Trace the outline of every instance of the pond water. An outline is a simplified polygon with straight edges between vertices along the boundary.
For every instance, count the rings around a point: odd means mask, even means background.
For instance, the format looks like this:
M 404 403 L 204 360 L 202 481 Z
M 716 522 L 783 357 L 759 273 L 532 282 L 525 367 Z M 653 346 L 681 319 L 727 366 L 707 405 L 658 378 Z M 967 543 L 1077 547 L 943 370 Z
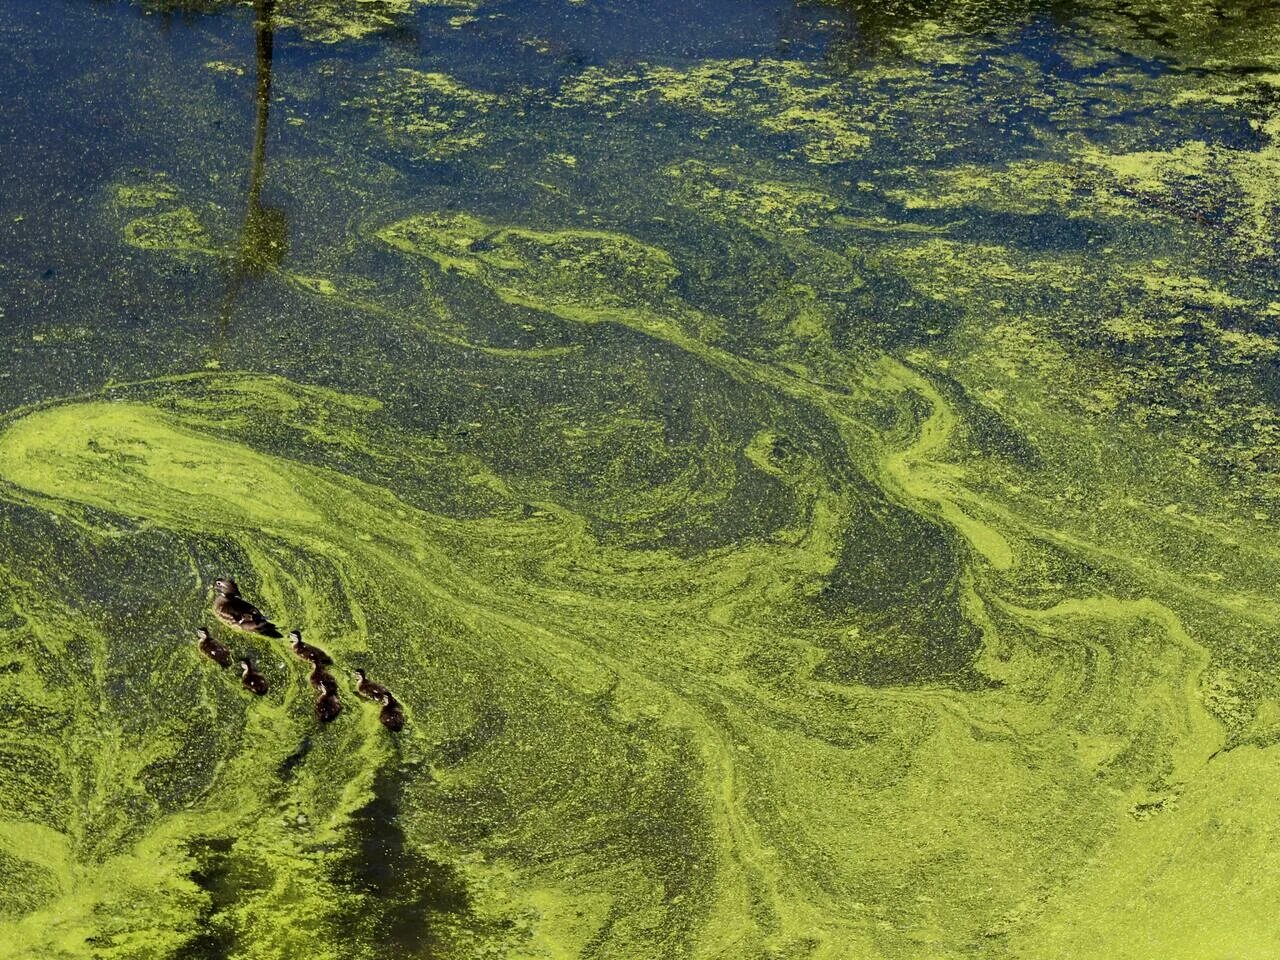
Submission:
M 0 958 L 895 958 L 1265 958 L 1279 956 L 1280 770 L 1280 3 L 1207 1 L 537 0 L 7 0 L 0 16 Z M 332 654 L 343 713 L 318 724 L 304 666 L 280 640 L 215 623 L 210 585 L 228 573 L 269 617 Z M 257 698 L 195 648 L 200 624 L 260 669 L 271 690 Z M 395 692 L 408 722 L 396 735 L 354 690 L 354 667 Z

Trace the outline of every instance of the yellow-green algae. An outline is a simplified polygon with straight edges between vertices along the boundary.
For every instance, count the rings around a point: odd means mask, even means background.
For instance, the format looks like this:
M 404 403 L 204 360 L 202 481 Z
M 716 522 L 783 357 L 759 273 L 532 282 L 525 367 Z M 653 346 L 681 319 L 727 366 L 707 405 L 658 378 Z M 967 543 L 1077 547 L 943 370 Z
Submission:
M 847 87 L 807 64 L 788 60 L 734 60 L 704 62 L 685 70 L 644 63 L 629 73 L 615 74 L 601 68 L 590 68 L 563 85 L 556 102 L 561 107 L 588 106 L 611 115 L 627 107 L 650 101 L 720 116 L 748 119 L 762 131 L 793 136 L 801 143 L 800 153 L 814 164 L 847 162 L 859 156 L 870 143 L 873 126 L 871 110 L 851 96 Z
M 947 156 L 963 106 L 929 72 L 972 64 L 976 46 L 943 18 L 886 33 L 905 61 L 844 78 L 772 61 L 591 72 L 555 103 L 593 116 L 663 103 L 741 131 L 795 136 L 800 166 L 722 155 L 661 162 L 662 214 L 761 254 L 723 316 L 698 297 L 725 264 L 661 230 L 560 208 L 513 215 L 402 199 L 341 242 L 396 263 L 413 282 L 394 298 L 340 256 L 267 272 L 352 323 L 446 346 L 443 393 L 541 385 L 535 416 L 502 404 L 429 435 L 403 425 L 377 376 L 361 397 L 249 373 L 145 381 L 19 412 L 0 431 L 0 475 L 11 510 L 0 687 L 19 722 L 2 727 L 5 791 L 1 956 L 572 956 L 1053 957 L 1271 956 L 1276 826 L 1270 807 L 1280 730 L 1276 678 L 1276 407 L 1249 371 L 1274 361 L 1277 290 L 1264 276 L 1269 189 L 1246 165 L 1271 148 L 1091 141 L 1079 129 L 1093 110 L 1143 111 L 1186 81 L 1108 68 L 1106 84 L 1136 89 L 1107 106 L 1043 90 L 1031 64 L 1012 56 L 991 67 L 1064 128 L 1051 160 L 910 162 Z M 411 714 L 409 735 L 392 742 L 354 701 L 338 725 L 316 732 L 302 679 L 255 642 L 277 692 L 253 702 L 192 652 L 186 630 L 205 615 L 202 578 L 230 569 L 283 625 L 298 624 L 344 661 L 364 660 L 403 695 Z M 545 388 L 574 377 L 619 385 L 606 404 Z M 881 149 L 851 190 L 814 172 Z M 498 101 L 458 108 L 484 133 L 513 124 Z M 925 132 L 910 158 L 882 146 L 901 122 Z M 421 101 L 454 95 L 422 76 L 401 78 Z M 491 346 L 515 328 L 559 346 Z M 823 126 L 798 124 L 795 108 L 831 111 Z M 78 565 L 108 581 L 63 578 Z M 581 168 L 600 159 L 573 144 Z
M 410 20 L 417 8 L 438 6 L 471 8 L 480 4 L 478 0 L 270 0 L 269 5 L 276 28 L 295 30 L 308 41 L 327 44 L 355 41 L 395 29 Z M 240 5 L 248 0 L 140 0 L 141 5 L 149 9 L 167 13 L 211 12 Z M 220 69 L 217 63 L 209 64 L 212 69 Z
M 176 209 L 134 219 L 125 224 L 123 232 L 126 243 L 142 249 L 211 252 L 212 239 L 194 211 L 184 206 Z
M 839 208 L 839 201 L 828 192 L 807 185 L 752 178 L 729 166 L 713 167 L 701 161 L 689 160 L 671 166 L 664 170 L 679 200 L 714 219 L 745 223 L 771 234 L 778 231 L 797 232 L 817 227 L 828 221 L 832 212 Z
M 1124 845 L 1176 849 L 1183 835 L 1147 826 L 1176 817 L 1222 780 L 1224 729 L 1199 692 L 1210 657 L 1178 612 L 1198 585 L 1156 563 L 1150 539 L 1088 528 L 983 484 L 979 471 L 946 464 L 965 422 L 955 405 L 913 369 L 882 355 L 848 371 L 841 389 L 817 383 L 801 366 L 747 361 L 717 345 L 720 329 L 671 292 L 677 269 L 666 252 L 617 233 L 495 225 L 466 214 L 421 214 L 379 230 L 379 240 L 492 290 L 506 301 L 582 323 L 621 323 L 827 418 L 867 482 L 808 456 L 782 455 L 778 436 L 752 436 L 744 461 L 791 486 L 799 501 L 786 534 L 700 554 L 612 546 L 590 531 L 608 500 L 558 506 L 536 482 L 490 473 L 497 500 L 487 515 L 463 521 L 413 507 L 387 491 L 297 457 L 317 443 L 334 454 L 353 442 L 382 460 L 404 459 L 406 438 L 380 426 L 378 405 L 275 381 L 213 377 L 127 388 L 112 397 L 31 411 L 0 433 L 0 473 L 21 503 L 77 522 L 91 539 L 119 536 L 107 515 L 195 543 L 215 539 L 250 566 L 252 591 L 282 623 L 300 623 L 342 657 L 377 658 L 416 718 L 404 750 L 427 776 L 406 776 L 400 817 L 410 846 L 447 862 L 466 898 L 465 916 L 426 914 L 447 949 L 576 955 L 606 932 L 619 955 L 720 954 L 733 942 L 820 956 L 901 955 L 904 930 L 916 956 L 962 956 L 958 941 L 1063 929 L 1047 898 L 1071 904 L 1065 877 L 1134 870 Z M 200 778 L 207 787 L 182 809 L 154 809 L 138 857 L 154 857 L 140 917 L 101 886 L 123 863 L 94 861 L 94 839 L 73 823 L 48 824 L 61 838 L 26 868 L 55 885 L 59 895 L 21 922 L 18 957 L 57 949 L 52 930 L 88 930 L 104 908 L 118 917 L 104 935 L 105 949 L 172 951 L 184 911 L 242 939 L 244 956 L 287 956 L 300 949 L 360 955 L 341 923 L 363 908 L 340 879 L 357 827 L 394 755 L 369 715 L 339 728 L 284 777 L 277 772 L 311 729 L 297 677 L 278 706 L 225 698 L 227 721 L 242 730 Z M 929 549 L 959 558 L 954 579 L 921 583 L 882 620 L 871 611 L 814 618 L 815 589 L 840 569 L 842 544 L 866 538 L 885 563 L 905 523 L 917 567 L 930 537 L 905 508 L 955 534 Z M 982 632 L 975 673 L 908 681 L 930 665 L 917 644 L 950 621 L 934 617 L 914 639 L 911 604 L 947 609 Z M 158 858 L 146 844 L 240 835 L 216 856 L 241 887 L 222 904 L 191 883 L 203 854 Z M 293 457 L 256 450 L 252 440 L 285 409 L 288 423 L 323 422 Z M 601 424 L 598 442 L 638 450 L 659 440 L 642 422 Z M 207 688 L 216 683 L 180 638 L 155 648 Z M 1072 553 L 1095 568 L 1093 590 L 1060 594 Z M 1226 603 L 1221 615 L 1276 621 L 1274 607 Z M 579 851 L 623 842 L 629 854 L 601 861 Z M 857 413 L 871 404 L 898 412 L 878 428 Z M 1266 926 L 1235 927 L 1236 943 L 1265 942 Z M 732 451 L 706 448 L 709 470 L 731 469 Z M 1157 510 L 1139 531 L 1186 522 Z M 1170 895 L 1204 874 L 1162 876 Z M 1211 527 L 1195 535 L 1202 552 L 1222 540 Z M 117 774 L 97 787 L 116 805 Z M 203 601 L 193 580 L 187 602 L 194 617 Z M 1217 896 L 1234 896 L 1232 875 L 1220 878 Z M 158 714 L 178 725 L 168 697 Z M 643 523 L 653 508 L 618 517 Z M 1254 540 L 1258 563 L 1273 548 Z
M 470 88 L 444 73 L 401 68 L 390 73 L 369 93 L 352 98 L 348 105 L 366 110 L 371 122 L 383 128 L 395 141 L 409 145 L 426 158 L 441 159 L 475 149 L 484 143 L 487 135 L 482 123 L 485 115 L 501 102 L 499 96 Z
M 506 829 L 549 832 L 540 842 L 556 850 L 568 824 L 547 819 L 556 805 L 541 779 L 591 758 L 591 780 L 608 780 L 607 731 L 549 746 L 559 721 L 583 723 L 572 701 L 608 688 L 613 711 L 653 715 L 656 741 L 688 739 L 705 782 L 707 885 L 687 893 L 713 944 L 753 914 L 743 899 L 759 883 L 771 892 L 754 908 L 780 944 L 825 929 L 835 956 L 861 924 L 822 888 L 867 882 L 867 864 L 849 854 L 868 843 L 893 850 L 883 804 L 924 815 L 945 783 L 967 785 L 967 811 L 950 810 L 939 834 L 916 818 L 915 855 L 876 868 L 904 878 L 928 865 L 934 891 L 948 889 L 947 873 L 917 858 L 946 850 L 1008 802 L 1007 753 L 973 742 L 970 726 L 990 711 L 1012 724 L 1018 697 L 1008 689 L 963 707 L 959 727 L 929 699 L 865 693 L 852 699 L 799 673 L 783 689 L 756 686 L 734 663 L 785 624 L 774 619 L 788 604 L 778 588 L 822 559 L 834 544 L 815 527 L 791 547 L 747 547 L 692 562 L 654 555 L 638 583 L 635 561 L 600 546 L 560 512 L 524 521 L 453 523 L 412 510 L 388 495 L 325 470 L 262 454 L 189 424 L 187 416 L 133 401 L 53 407 L 19 419 L 0 436 L 0 474 L 47 508 L 105 510 L 193 537 L 229 537 L 253 560 L 258 594 L 282 622 L 301 623 L 340 656 L 366 651 L 403 665 L 392 675 L 424 728 L 420 749 L 444 762 L 430 740 L 484 707 L 508 714 L 537 710 L 538 728 L 513 725 L 521 740 L 469 771 L 467 762 L 446 772 L 437 803 L 475 778 L 476 789 L 538 790 L 545 802 Z M 289 904 L 274 906 L 269 878 L 251 902 L 239 903 L 219 923 L 260 925 L 285 909 L 294 935 L 338 936 L 331 925 L 344 898 L 325 883 L 326 857 L 318 855 L 312 882 L 288 859 L 341 834 L 390 752 L 369 716 L 343 730 L 331 748 L 307 757 L 292 787 L 270 774 L 306 734 L 309 721 L 301 688 L 285 685 L 282 705 L 233 703 L 228 721 L 243 727 L 256 749 L 232 751 L 193 810 L 156 812 L 151 836 L 246 830 L 229 855 L 249 858 L 255 871 L 288 870 Z M 1113 682 L 1124 697 L 1149 688 L 1139 727 L 1100 726 L 1052 765 L 1060 776 L 1077 764 L 1088 778 L 1153 734 L 1157 739 L 1103 780 L 1120 804 L 1132 793 L 1132 779 L 1203 763 L 1217 736 L 1184 690 L 1202 664 L 1171 615 L 1152 604 L 1095 603 L 1046 611 L 1044 625 L 1087 623 L 1129 645 L 1143 637 L 1142 675 L 1094 680 L 1090 696 L 1104 698 L 1106 718 L 1121 718 L 1105 691 Z M 864 766 L 865 751 L 810 741 L 825 725 L 821 704 L 839 705 L 912 750 L 917 777 L 878 777 Z M 101 897 L 92 881 L 56 872 L 63 894 L 48 907 L 66 926 Z M 1020 705 L 1033 729 L 1081 715 L 1076 697 Z M 180 913 L 183 895 L 197 899 L 178 862 L 171 879 L 154 867 L 152 892 Z M 170 640 L 153 654 L 170 664 L 189 656 L 184 672 L 202 675 L 184 640 Z M 599 789 L 631 795 L 626 785 L 577 783 L 560 802 L 582 805 Z M 123 914 L 110 942 L 124 949 L 142 935 Z M 613 891 L 633 912 L 644 907 L 632 877 Z M 590 886 L 598 895 L 612 886 L 602 863 L 593 866 Z M 449 689 L 470 675 L 484 678 L 467 698 Z M 113 807 L 130 780 L 99 784 Z M 850 798 L 848 788 L 878 782 L 876 797 Z M 287 811 L 246 825 L 264 805 Z M 297 816 L 305 816 L 306 828 L 270 826 Z M 1039 853 L 1029 850 L 1020 870 L 1034 872 Z M 753 582 L 766 591 L 743 608 Z M 315 594 L 314 579 L 342 587 Z M 967 773 L 952 767 L 957 754 L 966 758 Z M 431 664 L 405 674 L 403 663 Z M 698 664 L 696 678 L 679 664 Z

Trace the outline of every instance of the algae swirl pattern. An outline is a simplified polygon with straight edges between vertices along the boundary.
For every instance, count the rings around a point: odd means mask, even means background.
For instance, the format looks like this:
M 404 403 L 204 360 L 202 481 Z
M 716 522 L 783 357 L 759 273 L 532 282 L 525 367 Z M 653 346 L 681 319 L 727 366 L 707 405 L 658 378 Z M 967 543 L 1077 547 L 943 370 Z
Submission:
M 239 236 L 216 187 L 161 163 L 102 185 L 87 230 L 144 276 L 148 300 L 187 283 L 214 291 L 169 365 L 75 347 L 73 386 L 10 390 L 0 435 L 0 958 L 842 958 L 1272 957 L 1280 738 L 1277 361 L 1275 54 L 1197 7 L 1163 38 L 1139 27 L 1155 16 L 1094 3 L 1053 34 L 1023 5 L 993 20 L 982 4 L 862 15 L 864 30 L 821 62 L 777 56 L 563 66 L 555 83 L 474 90 L 438 64 L 324 60 L 325 108 L 359 136 L 307 133 L 317 89 L 287 82 L 272 109 L 299 123 L 285 169 L 310 170 L 330 146 L 346 166 L 330 183 L 295 176 L 269 209 L 254 198 Z M 318 728 L 304 680 L 278 640 L 248 642 L 273 691 L 255 699 L 197 657 L 188 630 L 206 618 L 208 582 L 229 570 L 271 617 L 393 686 L 410 719 L 399 738 L 353 701 L 338 722 Z M 292 3 L 283 22 L 324 43 L 346 35 L 313 9 Z M 16 370 L 34 350 L 74 341 L 72 321 L 57 321 L 14 350 Z M 353 38 L 410 15 L 408 2 L 373 5 Z M 258 153 L 254 191 L 273 190 Z M 1017 131 L 991 159 L 996 128 Z

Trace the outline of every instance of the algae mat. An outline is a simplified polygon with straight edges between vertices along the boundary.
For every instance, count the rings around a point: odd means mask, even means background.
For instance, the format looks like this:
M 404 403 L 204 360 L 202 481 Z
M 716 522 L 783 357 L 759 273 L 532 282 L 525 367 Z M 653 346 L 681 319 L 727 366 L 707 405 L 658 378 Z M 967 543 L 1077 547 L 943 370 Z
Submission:
M 1263 960 L 1279 955 L 1280 833 L 1280 283 L 1280 18 L 1268 3 L 795 4 L 766 0 L 692 12 L 615 3 L 324 3 L 52 5 L 20 1 L 0 17 L 3 81 L 28 94 L 0 110 L 15 155 L 0 256 L 0 959 L 274 960 L 382 957 Z M 342 673 L 343 714 L 320 726 L 302 668 L 279 639 L 218 635 L 254 657 L 272 689 L 258 699 L 196 652 L 191 630 L 209 619 L 209 583 L 227 573 L 276 621 L 395 690 L 409 722 L 392 736 Z

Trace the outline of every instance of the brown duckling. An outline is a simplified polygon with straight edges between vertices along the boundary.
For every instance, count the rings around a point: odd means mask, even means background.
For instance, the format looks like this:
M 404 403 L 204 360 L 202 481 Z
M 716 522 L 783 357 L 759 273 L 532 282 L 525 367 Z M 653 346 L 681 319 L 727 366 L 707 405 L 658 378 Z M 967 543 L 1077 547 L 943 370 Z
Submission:
M 383 686 L 367 679 L 366 670 L 356 668 L 353 672 L 357 679 L 355 689 L 358 695 L 370 700 L 380 702 L 383 696 L 389 694 L 388 690 Z
M 197 648 L 199 652 L 215 662 L 222 667 L 228 667 L 231 662 L 231 651 L 212 637 L 205 627 L 196 628 Z
M 246 657 L 238 661 L 242 671 L 241 681 L 243 686 L 252 693 L 259 696 L 265 695 L 268 691 L 269 687 L 267 680 L 262 674 L 254 669 L 250 660 Z
M 325 684 L 329 689 L 337 690 L 337 683 L 333 676 L 318 662 L 313 661 L 311 670 L 308 677 L 309 683 L 319 691 Z
M 384 691 L 379 700 L 383 705 L 379 715 L 380 722 L 390 731 L 399 732 L 403 728 L 405 721 L 403 710 L 398 701 L 388 692 Z
M 332 665 L 333 661 L 324 651 L 303 641 L 300 631 L 295 629 L 289 633 L 290 646 L 296 656 L 315 665 L 324 666 Z
M 339 698 L 337 684 L 329 680 L 322 680 L 318 687 L 319 695 L 315 703 L 315 713 L 317 720 L 323 723 L 331 722 L 341 713 L 342 706 Z
M 272 636 L 280 636 L 273 624 L 254 606 L 242 597 L 235 581 L 229 578 L 218 578 L 214 583 L 213 612 L 218 619 L 232 628 Z

